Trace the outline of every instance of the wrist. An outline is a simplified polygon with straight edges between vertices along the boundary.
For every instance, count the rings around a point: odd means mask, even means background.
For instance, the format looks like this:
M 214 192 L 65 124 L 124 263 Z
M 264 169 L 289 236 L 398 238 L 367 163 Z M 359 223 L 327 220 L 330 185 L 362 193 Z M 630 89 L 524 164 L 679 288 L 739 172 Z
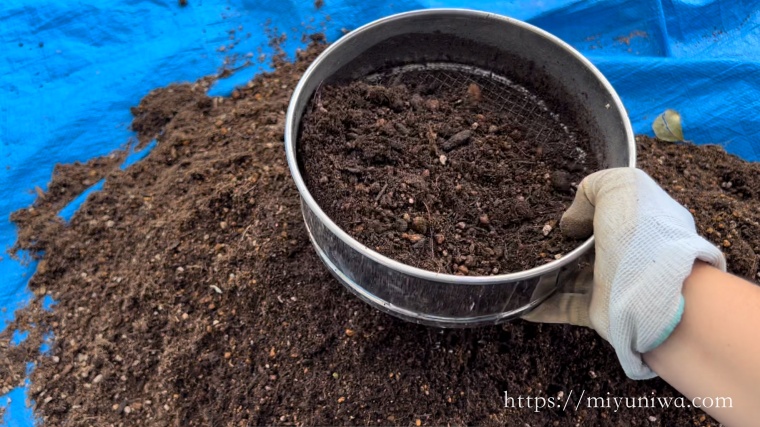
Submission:
M 627 375 L 633 379 L 648 379 L 657 375 L 643 360 L 642 354 L 650 351 L 664 343 L 681 322 L 685 306 L 682 290 L 686 279 L 691 275 L 695 262 L 701 260 L 725 269 L 725 260 L 720 250 L 692 231 L 675 229 L 675 232 L 650 234 L 642 233 L 655 240 L 637 242 L 642 236 L 633 236 L 634 247 L 655 247 L 658 251 L 642 252 L 631 252 L 629 256 L 621 258 L 610 296 L 610 340 Z M 653 222 L 643 229 L 655 229 L 660 224 Z

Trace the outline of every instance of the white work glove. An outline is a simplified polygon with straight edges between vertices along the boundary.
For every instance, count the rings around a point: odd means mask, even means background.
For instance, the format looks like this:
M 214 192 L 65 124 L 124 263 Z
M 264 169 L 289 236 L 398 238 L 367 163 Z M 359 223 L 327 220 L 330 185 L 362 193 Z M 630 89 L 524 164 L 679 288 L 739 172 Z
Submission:
M 583 238 L 595 235 L 595 261 L 592 278 L 590 271 L 582 272 L 576 280 L 565 287 L 523 318 L 532 321 L 550 323 L 568 323 L 593 328 L 612 345 L 627 376 L 633 379 L 645 379 L 657 376 L 643 361 L 641 355 L 652 350 L 665 341 L 679 323 L 684 309 L 684 300 L 681 293 L 684 280 L 689 276 L 696 260 L 701 260 L 725 271 L 725 257 L 719 249 L 697 234 L 693 218 L 687 210 L 674 200 L 643 171 L 632 168 L 617 168 L 597 172 L 585 178 L 579 186 L 573 203 L 560 221 L 561 232 L 570 237 Z

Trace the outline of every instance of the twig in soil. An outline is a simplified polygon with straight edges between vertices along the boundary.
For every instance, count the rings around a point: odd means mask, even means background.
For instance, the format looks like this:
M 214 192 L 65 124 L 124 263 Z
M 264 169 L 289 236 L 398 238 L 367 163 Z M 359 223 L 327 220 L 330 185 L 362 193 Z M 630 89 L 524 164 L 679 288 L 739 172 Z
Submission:
M 538 215 L 555 214 L 562 212 L 564 212 L 564 209 L 554 209 L 552 210 L 546 210 L 538 211 L 534 212 Z
M 340 170 L 354 174 L 361 174 L 362 172 L 359 168 L 347 167 L 341 167 Z
M 222 68 L 220 72 L 218 73 L 217 78 L 225 78 L 251 65 L 253 63 L 249 60 L 246 60 L 243 64 L 237 67 L 227 68 L 226 66 Z
M 314 102 L 311 103 L 309 109 L 309 113 L 312 114 L 317 107 L 324 108 L 322 105 L 321 100 L 321 91 L 324 81 L 324 80 L 319 83 L 319 84 L 315 90 L 314 95 Z
M 251 227 L 251 225 L 248 225 L 244 230 L 244 231 L 241 235 L 240 239 L 239 240 L 241 241 L 245 238 L 248 231 Z
M 519 247 L 523 247 L 524 246 L 521 240 L 520 235 L 520 229 L 518 229 L 516 233 L 516 239 L 518 243 Z
M 388 184 L 389 183 L 385 183 L 385 184 L 381 189 L 375 198 L 375 203 L 378 203 L 380 199 L 384 193 L 387 188 Z
M 430 237 L 431 256 L 431 260 L 435 261 L 434 244 L 433 235 L 432 218 L 430 210 L 427 204 L 423 201 L 423 205 L 425 206 L 427 213 L 429 227 Z
M 440 154 L 437 144 L 436 145 L 437 134 L 433 129 L 431 124 L 428 124 L 428 128 L 427 137 L 431 153 L 438 157 Z
M 242 192 L 242 195 L 247 195 L 248 193 L 256 188 L 257 188 L 257 184 L 255 182 L 254 184 L 249 187 L 249 188 Z
M 511 147 L 512 148 L 513 148 L 519 152 L 523 158 L 527 158 L 528 157 L 526 153 L 516 144 L 512 144 Z M 529 162 L 527 163 L 531 163 L 533 162 Z
M 324 80 L 322 80 L 317 87 L 315 91 L 315 94 L 316 104 L 321 105 L 321 90 L 323 86 Z

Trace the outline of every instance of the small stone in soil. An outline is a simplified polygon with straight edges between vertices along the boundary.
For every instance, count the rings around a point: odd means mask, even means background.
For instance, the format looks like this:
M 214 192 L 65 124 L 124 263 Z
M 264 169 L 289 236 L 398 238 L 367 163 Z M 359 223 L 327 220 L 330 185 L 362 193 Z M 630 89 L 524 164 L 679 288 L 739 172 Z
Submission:
M 428 222 L 425 218 L 418 216 L 419 217 L 415 217 L 412 221 L 411 227 L 413 230 L 418 232 L 422 234 L 426 234 L 428 229 Z
M 553 187 L 558 191 L 567 193 L 572 189 L 571 183 L 570 176 L 567 172 L 561 171 L 554 171 L 551 175 L 551 182 Z
M 472 82 L 468 87 L 467 92 L 467 98 L 471 103 L 476 104 L 481 101 L 482 97 L 482 92 L 480 86 Z
M 459 132 L 455 134 L 451 137 L 444 143 L 442 147 L 444 151 L 450 151 L 454 149 L 467 143 L 470 139 L 472 135 L 472 131 L 468 129 Z
M 530 205 L 530 203 L 524 200 L 519 200 L 515 202 L 515 213 L 518 220 L 529 219 L 534 217 L 534 213 Z
M 401 237 L 413 243 L 416 243 L 420 241 L 424 238 L 422 235 L 418 234 L 410 233 L 412 234 L 407 233 L 403 233 Z

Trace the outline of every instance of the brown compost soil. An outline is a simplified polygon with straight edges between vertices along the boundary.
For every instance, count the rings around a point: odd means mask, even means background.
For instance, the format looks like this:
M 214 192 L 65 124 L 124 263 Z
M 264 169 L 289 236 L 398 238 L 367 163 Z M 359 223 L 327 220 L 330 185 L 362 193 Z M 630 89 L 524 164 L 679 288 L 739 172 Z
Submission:
M 22 383 L 25 361 L 35 362 L 30 388 L 36 415 L 49 426 L 448 425 L 599 426 L 719 425 L 696 408 L 588 408 L 584 401 L 575 410 L 576 396 L 681 396 L 662 380 L 632 381 L 625 377 L 610 346 L 590 330 L 571 326 L 533 324 L 522 321 L 470 330 L 440 330 L 403 322 L 367 306 L 332 279 L 311 248 L 300 214 L 298 194 L 288 172 L 282 143 L 284 113 L 297 79 L 323 46 L 315 42 L 294 64 L 280 63 L 274 73 L 261 75 L 226 99 L 205 96 L 208 80 L 156 89 L 134 111 L 142 140 L 158 136 L 158 144 L 144 160 L 122 171 L 114 157 L 56 169 L 49 189 L 30 207 L 12 215 L 19 228 L 18 248 L 38 253 L 40 264 L 29 285 L 36 297 L 0 338 L 0 383 L 5 389 Z M 731 272 L 756 279 L 760 241 L 760 164 L 751 164 L 725 153 L 720 147 L 665 143 L 639 136 L 639 164 L 694 213 L 700 232 L 725 251 Z M 514 396 L 556 397 L 572 401 L 565 411 L 559 407 L 537 410 L 504 406 L 504 391 Z M 60 208 L 100 177 L 107 178 L 103 190 L 91 196 L 67 225 L 55 216 Z M 31 330 L 30 337 L 18 346 L 8 343 L 13 329 Z M 45 332 L 55 334 L 49 354 L 37 354 Z M 58 301 L 50 312 L 41 308 L 44 295 Z
M 361 243 L 403 263 L 441 273 L 464 275 L 488 275 L 526 270 L 554 260 L 578 246 L 579 242 L 552 231 L 573 199 L 575 184 L 598 167 L 587 140 L 576 129 L 563 132 L 561 123 L 538 115 L 527 118 L 493 108 L 503 105 L 495 99 L 503 96 L 462 78 L 457 84 L 442 85 L 451 72 L 404 73 L 389 86 L 360 82 L 319 88 L 304 117 L 299 144 L 299 156 L 307 187 L 325 213 Z M 538 110 L 539 99 L 526 93 L 514 91 L 528 110 Z M 536 133 L 530 131 L 551 126 L 559 131 Z

